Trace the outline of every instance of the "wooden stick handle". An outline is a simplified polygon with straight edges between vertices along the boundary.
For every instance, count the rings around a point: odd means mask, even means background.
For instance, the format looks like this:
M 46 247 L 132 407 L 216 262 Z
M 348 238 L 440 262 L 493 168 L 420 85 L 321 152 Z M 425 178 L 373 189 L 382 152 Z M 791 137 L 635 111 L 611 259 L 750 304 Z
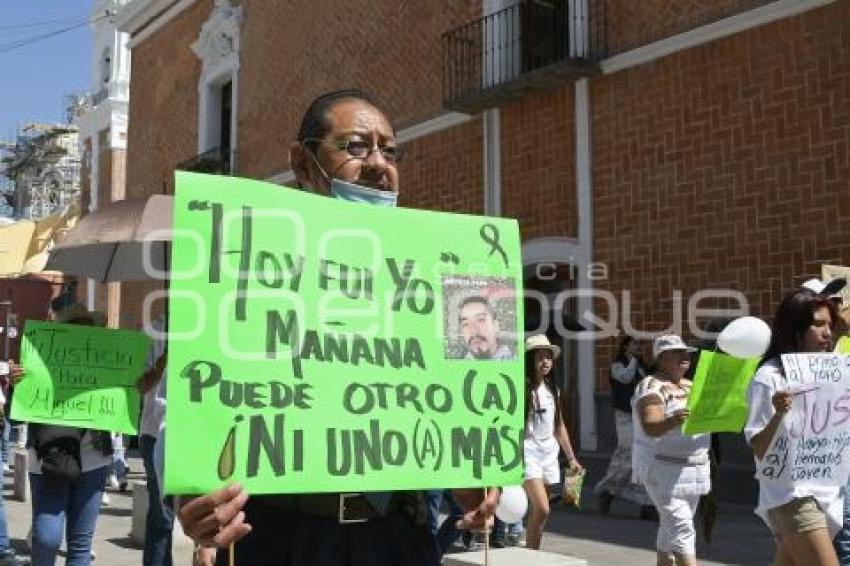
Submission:
M 485 519 L 484 528 L 484 566 L 489 566 L 489 535 L 490 531 L 487 519 Z M 484 499 L 486 500 L 488 494 L 488 490 L 486 486 L 484 489 Z

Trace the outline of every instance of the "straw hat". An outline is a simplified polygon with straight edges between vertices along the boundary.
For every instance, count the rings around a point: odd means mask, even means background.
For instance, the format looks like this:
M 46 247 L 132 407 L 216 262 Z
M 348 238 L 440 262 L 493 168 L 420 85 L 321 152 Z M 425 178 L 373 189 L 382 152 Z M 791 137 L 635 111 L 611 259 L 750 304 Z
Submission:
M 551 344 L 548 338 L 545 334 L 536 334 L 527 338 L 525 346 L 526 351 L 531 351 L 541 349 L 548 349 L 552 354 L 554 359 L 560 355 L 561 350 L 560 347 Z

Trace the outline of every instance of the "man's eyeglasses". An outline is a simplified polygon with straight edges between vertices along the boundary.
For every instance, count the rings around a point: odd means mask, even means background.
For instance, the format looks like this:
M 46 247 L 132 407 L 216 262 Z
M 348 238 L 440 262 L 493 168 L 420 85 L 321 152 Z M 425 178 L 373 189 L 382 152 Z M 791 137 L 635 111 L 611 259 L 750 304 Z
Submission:
M 329 141 L 313 138 L 304 139 L 304 143 L 317 143 L 325 144 L 347 153 L 353 158 L 363 160 L 367 159 L 370 154 L 374 151 L 379 151 L 384 159 L 390 163 L 397 163 L 401 160 L 405 153 L 403 148 L 398 146 L 392 145 L 376 146 L 369 142 L 362 140 L 351 140 Z

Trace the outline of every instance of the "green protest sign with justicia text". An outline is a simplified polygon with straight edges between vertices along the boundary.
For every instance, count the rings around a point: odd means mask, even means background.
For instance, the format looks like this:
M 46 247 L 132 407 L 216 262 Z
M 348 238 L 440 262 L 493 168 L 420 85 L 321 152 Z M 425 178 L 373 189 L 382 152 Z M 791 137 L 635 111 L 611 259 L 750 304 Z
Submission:
M 21 364 L 26 371 L 25 376 L 15 389 L 10 417 L 15 420 L 137 434 L 140 405 L 140 396 L 135 386 L 144 371 L 150 340 L 146 335 L 133 331 L 28 320 L 25 325 L 21 348 Z
M 334 492 L 521 484 L 522 478 L 522 440 L 524 431 L 523 320 L 520 304 L 522 276 L 518 227 L 512 220 L 351 203 L 253 180 L 177 172 L 169 308 L 165 488 L 168 493 L 200 493 L 238 480 L 252 493 Z

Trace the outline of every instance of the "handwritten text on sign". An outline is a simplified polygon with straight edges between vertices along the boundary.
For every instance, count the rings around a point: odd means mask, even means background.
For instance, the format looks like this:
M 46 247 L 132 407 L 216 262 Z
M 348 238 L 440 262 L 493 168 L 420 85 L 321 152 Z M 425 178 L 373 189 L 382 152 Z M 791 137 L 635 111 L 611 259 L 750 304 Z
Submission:
M 166 490 L 173 493 L 205 492 L 236 480 L 253 493 L 328 492 L 515 484 L 522 480 L 523 389 L 521 341 L 523 321 L 516 305 L 522 265 L 516 221 L 355 204 L 245 179 L 177 173 L 170 301 Z
M 135 385 L 144 370 L 149 338 L 141 333 L 80 325 L 27 321 L 22 342 L 21 361 L 27 375 L 15 389 L 11 416 L 15 420 L 71 426 L 136 434 L 137 430 L 140 401 Z
M 850 452 L 846 451 L 850 443 L 850 357 L 843 354 L 788 354 L 781 356 L 789 390 L 793 393 L 792 409 L 785 417 L 759 467 L 760 477 L 776 481 L 790 482 L 794 485 L 845 485 L 850 471 Z

